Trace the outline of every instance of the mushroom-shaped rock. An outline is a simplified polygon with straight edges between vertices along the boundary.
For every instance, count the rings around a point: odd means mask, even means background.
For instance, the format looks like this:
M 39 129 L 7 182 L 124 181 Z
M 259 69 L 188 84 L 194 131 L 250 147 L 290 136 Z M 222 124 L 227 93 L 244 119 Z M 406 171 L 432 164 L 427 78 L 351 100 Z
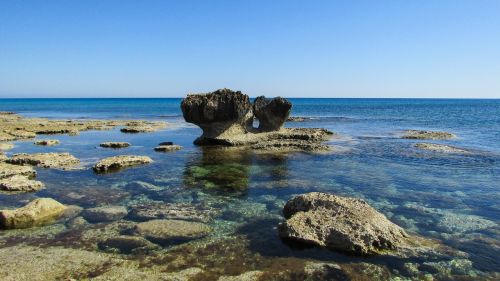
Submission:
M 387 250 L 394 250 L 403 245 L 407 234 L 402 228 L 391 222 L 383 215 L 370 206 L 363 200 L 323 193 L 314 192 L 297 196 L 286 203 L 283 210 L 286 221 L 279 225 L 279 233 L 282 238 L 288 239 L 350 253 L 358 255 L 367 255 L 380 253 Z
M 140 165 L 151 163 L 154 161 L 151 158 L 146 156 L 126 155 L 122 155 L 120 156 L 116 156 L 105 158 L 96 163 L 93 168 L 95 172 L 101 173 L 102 172 L 107 172 L 116 171 L 125 168 Z
M 272 99 L 268 99 L 263 96 L 260 96 L 255 99 L 253 107 L 253 111 L 255 116 L 259 121 L 259 130 L 268 132 L 269 131 L 275 131 L 280 129 L 283 125 L 287 119 L 291 111 L 292 105 L 289 101 L 281 97 L 277 97 Z
M 20 175 L 14 175 L 14 176 L 2 179 L 0 179 L 0 190 L 9 191 L 28 192 L 32 192 L 37 191 L 45 187 L 42 182 L 30 179 L 26 176 Z
M 0 227 L 7 229 L 24 228 L 28 228 L 34 226 L 41 225 L 49 223 L 58 218 L 63 214 L 66 207 L 52 198 L 39 198 L 32 201 L 26 205 L 20 208 L 12 210 L 0 210 Z
M 126 142 L 104 142 L 100 144 L 100 147 L 109 148 L 122 148 L 129 147 L 130 145 L 130 143 Z
M 186 122 L 192 123 L 198 125 L 203 131 L 203 135 L 199 138 L 198 142 L 212 140 L 216 142 L 216 138 L 227 137 L 233 135 L 246 133 L 253 123 L 252 108 L 249 97 L 239 91 L 234 91 L 227 89 L 222 89 L 211 93 L 203 94 L 191 94 L 182 100 L 181 107 Z

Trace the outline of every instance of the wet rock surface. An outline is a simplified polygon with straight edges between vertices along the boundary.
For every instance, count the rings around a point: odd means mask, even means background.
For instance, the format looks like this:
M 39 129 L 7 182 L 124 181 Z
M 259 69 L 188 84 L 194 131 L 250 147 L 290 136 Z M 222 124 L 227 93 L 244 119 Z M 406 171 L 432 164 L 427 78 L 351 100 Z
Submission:
M 170 152 L 180 150 L 182 149 L 182 146 L 178 145 L 161 145 L 154 148 L 154 150 L 158 152 Z
M 329 150 L 329 146 L 321 144 L 334 134 L 324 129 L 304 128 L 285 129 L 281 127 L 287 119 L 292 106 L 290 102 L 283 98 L 266 99 L 265 97 L 258 97 L 252 105 L 248 96 L 240 92 L 225 89 L 206 94 L 188 95 L 182 102 L 181 107 L 184 117 L 187 122 L 195 124 L 202 128 L 203 132 L 202 136 L 195 140 L 195 144 L 203 145 L 245 146 L 254 149 L 284 151 L 308 150 L 306 151 Z M 253 128 L 253 120 L 255 116 L 259 121 L 259 128 Z
M 358 255 L 378 254 L 388 250 L 396 250 L 400 245 L 404 245 L 405 240 L 408 236 L 404 230 L 390 221 L 382 214 L 378 212 L 362 200 L 323 193 L 314 192 L 295 197 L 286 203 L 283 210 L 284 215 L 287 220 L 279 226 L 279 234 L 283 238 L 346 252 Z
M 36 153 L 32 154 L 21 153 L 13 155 L 7 162 L 11 164 L 22 165 L 31 165 L 40 167 L 47 168 L 68 169 L 73 168 L 80 163 L 79 159 L 68 153 Z
M 61 142 L 59 140 L 53 139 L 47 139 L 43 140 L 37 140 L 33 143 L 36 145 L 45 146 L 52 146 L 57 145 Z
M 98 207 L 86 209 L 82 212 L 82 216 L 88 221 L 93 223 L 102 222 L 107 222 L 119 220 L 125 217 L 128 213 L 126 208 L 122 206 L 101 206 L 103 207 Z
M 467 150 L 452 146 L 442 144 L 426 143 L 418 143 L 414 145 L 414 147 L 420 149 L 425 150 L 442 153 L 459 154 L 469 154 L 473 152 Z
M 439 140 L 443 140 L 456 138 L 456 135 L 452 134 L 452 133 L 436 131 L 418 130 L 407 130 L 402 137 L 402 138 L 407 139 L 424 139 Z
M 120 129 L 121 132 L 126 133 L 145 133 L 158 131 L 167 127 L 167 125 L 165 122 L 157 121 L 151 121 L 147 122 L 139 121 L 132 121 L 134 122 L 130 122 L 126 123 L 126 127 Z
M 126 142 L 104 142 L 99 145 L 100 147 L 109 148 L 125 148 L 130 146 L 130 143 Z
M 180 220 L 164 219 L 156 219 L 137 224 L 133 232 L 137 235 L 142 236 L 151 241 L 162 245 L 165 244 L 174 244 L 202 237 L 207 235 L 211 232 L 211 228 L 207 225 L 203 223 Z
M 34 226 L 48 224 L 61 216 L 66 208 L 65 206 L 53 199 L 49 198 L 40 198 L 32 201 L 26 205 L 20 208 L 12 210 L 0 210 L 0 226 L 7 229 L 24 228 L 28 228 Z
M 109 172 L 118 171 L 124 168 L 147 164 L 154 162 L 150 157 L 146 156 L 126 155 L 122 155 L 120 156 L 116 156 L 105 158 L 96 163 L 93 168 L 95 172 L 100 173 L 104 173 Z
M 44 184 L 42 182 L 30 179 L 26 176 L 20 175 L 14 175 L 14 176 L 2 179 L 0 179 L 0 190 L 8 191 L 25 192 L 34 192 L 40 190 L 44 188 Z
M 16 175 L 20 175 L 25 176 L 32 178 L 36 176 L 36 171 L 30 166 L 22 166 L 5 163 L 0 162 L 0 179 L 2 179 Z
M 185 203 L 162 203 L 158 202 L 156 203 L 151 203 L 140 205 L 132 206 L 129 213 L 129 217 L 134 220 L 145 221 L 155 219 L 171 219 L 203 222 L 205 223 L 211 221 L 214 217 L 218 215 L 217 211 L 211 208 L 205 207 L 199 204 Z

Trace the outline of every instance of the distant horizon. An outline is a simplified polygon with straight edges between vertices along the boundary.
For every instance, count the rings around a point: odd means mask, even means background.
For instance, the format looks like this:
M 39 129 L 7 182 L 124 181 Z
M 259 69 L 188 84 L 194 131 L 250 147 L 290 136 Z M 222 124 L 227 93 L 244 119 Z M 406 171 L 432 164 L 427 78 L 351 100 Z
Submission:
M 437 98 L 418 97 L 410 98 L 404 97 L 400 98 L 386 97 L 294 97 L 280 96 L 288 99 L 373 99 L 402 100 L 500 100 L 500 98 L 494 98 L 496 97 L 488 98 L 472 98 L 468 97 L 458 98 L 443 98 L 435 97 Z M 184 96 L 182 97 L 24 97 L 20 98 L 12 97 L 0 97 L 0 100 L 15 100 L 38 99 L 42 100 L 45 99 L 83 99 L 181 99 L 186 97 Z M 258 96 L 250 96 L 251 100 Z M 265 96 L 271 98 L 276 96 Z
M 203 0 L 165 1 L 99 0 L 49 1 L 24 0 L 20 1 L 0 1 L 0 98 L 156 98 L 181 97 L 186 93 L 209 92 L 222 86 L 241 91 L 251 95 L 328 98 L 385 98 L 500 99 L 500 35 L 500 1 L 480 0 L 403 1 L 383 0 L 336 1 L 318 0 L 307 2 L 296 0 L 257 1 Z

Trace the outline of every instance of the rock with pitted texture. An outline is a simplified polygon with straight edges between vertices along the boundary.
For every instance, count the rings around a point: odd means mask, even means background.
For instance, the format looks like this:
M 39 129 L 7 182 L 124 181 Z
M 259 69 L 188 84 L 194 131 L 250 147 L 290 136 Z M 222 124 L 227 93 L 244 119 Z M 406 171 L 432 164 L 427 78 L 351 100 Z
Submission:
M 382 253 L 389 250 L 396 250 L 399 246 L 403 246 L 408 236 L 404 230 L 390 221 L 383 215 L 370 206 L 363 200 L 323 193 L 315 192 L 297 196 L 286 203 L 283 211 L 286 221 L 279 225 L 279 234 L 283 238 L 292 240 L 358 255 L 369 255 Z
M 277 97 L 272 99 L 268 99 L 263 96 L 260 96 L 255 99 L 253 107 L 253 112 L 255 116 L 259 121 L 259 131 L 267 132 L 272 131 L 276 131 L 280 129 L 283 125 L 289 116 L 292 105 L 289 101 L 281 97 Z
M 31 178 L 36 176 L 36 171 L 30 166 L 22 166 L 5 163 L 0 162 L 0 179 L 1 179 L 9 177 L 16 175 L 21 175 L 26 176 Z
M 418 143 L 414 145 L 414 147 L 419 149 L 431 151 L 440 153 L 457 154 L 470 154 L 473 152 L 464 149 L 452 146 L 442 144 L 428 143 Z
M 109 148 L 122 148 L 129 147 L 130 145 L 130 143 L 126 142 L 105 142 L 100 144 L 100 147 Z
M 32 154 L 20 153 L 21 154 L 16 154 L 6 161 L 11 164 L 22 165 L 31 165 L 46 168 L 50 168 L 67 169 L 72 168 L 80 163 L 79 159 L 68 153 L 36 153 Z
M 407 139 L 423 139 L 442 140 L 451 139 L 456 137 L 457 136 L 451 133 L 436 131 L 416 130 L 407 130 L 403 136 L 402 138 Z
M 127 155 L 123 155 L 119 156 L 116 156 L 105 158 L 96 163 L 93 168 L 95 172 L 101 173 L 117 171 L 124 168 L 152 163 L 154 161 L 149 157 L 145 156 Z
M 32 201 L 26 205 L 20 208 L 12 210 L 0 210 L 0 226 L 3 228 L 8 229 L 27 228 L 35 226 L 42 225 L 49 223 L 60 217 L 64 212 L 66 208 L 65 206 L 53 199 L 49 198 L 39 198 Z
M 183 115 L 186 122 L 192 123 L 198 125 L 203 131 L 202 135 L 196 142 L 208 142 L 212 141 L 217 144 L 217 139 L 229 138 L 234 135 L 247 133 L 253 122 L 252 107 L 249 97 L 239 91 L 234 91 L 227 89 L 223 89 L 205 94 L 191 94 L 184 98 L 181 104 Z
M 18 192 L 32 192 L 37 191 L 44 188 L 44 184 L 42 182 L 30 179 L 26 176 L 18 175 L 14 175 L 14 176 L 2 179 L 0 179 L 0 190 Z
M 44 140 L 38 140 L 34 142 L 34 144 L 44 146 L 51 146 L 58 145 L 60 143 L 59 140 L 53 139 L 48 139 Z

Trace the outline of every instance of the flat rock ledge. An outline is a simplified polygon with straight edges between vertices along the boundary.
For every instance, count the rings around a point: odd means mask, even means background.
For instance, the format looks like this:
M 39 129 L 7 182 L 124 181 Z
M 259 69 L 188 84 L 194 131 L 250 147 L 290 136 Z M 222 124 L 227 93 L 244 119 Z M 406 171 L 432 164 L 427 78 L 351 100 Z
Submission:
M 15 154 L 9 159 L 5 162 L 12 164 L 19 165 L 29 165 L 47 168 L 69 169 L 73 168 L 80 163 L 79 159 L 68 153 L 37 153 L 31 154 L 21 153 L 19 154 Z
M 178 145 L 173 145 L 173 144 L 171 145 L 160 145 L 154 148 L 155 151 L 160 152 L 170 152 L 180 150 L 182 149 L 182 146 Z
M 417 130 L 407 130 L 402 137 L 402 138 L 407 139 L 423 139 L 440 140 L 444 140 L 456 138 L 456 135 L 446 132 L 437 131 Z
M 199 126 L 203 130 L 203 134 L 194 141 L 195 145 L 209 145 L 242 146 L 260 150 L 271 150 L 286 151 L 305 150 L 309 151 L 322 150 L 329 150 L 329 146 L 322 144 L 334 134 L 326 129 L 302 128 L 284 129 L 283 125 L 288 118 L 293 105 L 287 100 L 280 97 L 269 99 L 262 96 L 255 99 L 252 105 L 249 97 L 239 91 L 234 91 L 227 89 L 222 89 L 206 94 L 191 94 L 182 100 L 181 107 L 185 121 Z M 256 129 L 253 125 L 254 118 L 260 122 Z
M 31 179 L 26 176 L 20 175 L 14 175 L 14 176 L 2 179 L 0 179 L 0 190 L 6 191 L 17 192 L 33 192 L 38 191 L 44 188 L 44 184 L 42 182 Z
M 414 145 L 414 147 L 419 149 L 431 151 L 440 153 L 459 154 L 471 154 L 472 152 L 467 150 L 448 145 L 429 143 L 418 143 Z
M 100 147 L 109 148 L 125 148 L 130 146 L 131 144 L 127 142 L 104 142 L 99 145 Z
M 53 199 L 49 198 L 39 198 L 32 201 L 26 205 L 20 208 L 12 210 L 0 210 L 0 228 L 10 229 L 27 228 L 35 226 L 47 224 L 57 219 L 62 216 L 66 208 L 65 206 Z
M 314 192 L 297 196 L 286 203 L 283 210 L 286 221 L 279 225 L 279 234 L 282 238 L 344 252 L 355 255 L 367 255 L 380 254 L 392 250 L 396 250 L 400 245 L 404 245 L 408 236 L 402 228 L 391 222 L 383 215 L 370 206 L 363 200 L 324 193 Z
M 166 219 L 156 219 L 136 224 L 133 232 L 137 235 L 142 236 L 151 241 L 158 244 L 163 244 L 184 242 L 186 241 L 203 237 L 207 235 L 211 232 L 211 228 L 205 223 L 180 220 Z
M 145 156 L 125 155 L 116 156 L 105 158 L 96 163 L 93 168 L 95 172 L 99 173 L 103 173 L 117 171 L 125 168 L 152 163 L 154 161 L 149 157 Z
M 33 143 L 36 145 L 45 146 L 52 146 L 57 145 L 61 142 L 59 140 L 53 139 L 48 139 L 44 140 L 37 140 Z
M 126 127 L 120 129 L 121 132 L 126 133 L 145 133 L 158 131 L 167 127 L 167 123 L 159 121 L 155 122 L 148 122 L 146 123 L 138 121 L 139 122 L 130 122 L 126 124 Z
M 0 179 L 11 177 L 15 175 L 20 175 L 32 178 L 36 176 L 36 171 L 30 166 L 22 166 L 5 163 L 0 162 Z

